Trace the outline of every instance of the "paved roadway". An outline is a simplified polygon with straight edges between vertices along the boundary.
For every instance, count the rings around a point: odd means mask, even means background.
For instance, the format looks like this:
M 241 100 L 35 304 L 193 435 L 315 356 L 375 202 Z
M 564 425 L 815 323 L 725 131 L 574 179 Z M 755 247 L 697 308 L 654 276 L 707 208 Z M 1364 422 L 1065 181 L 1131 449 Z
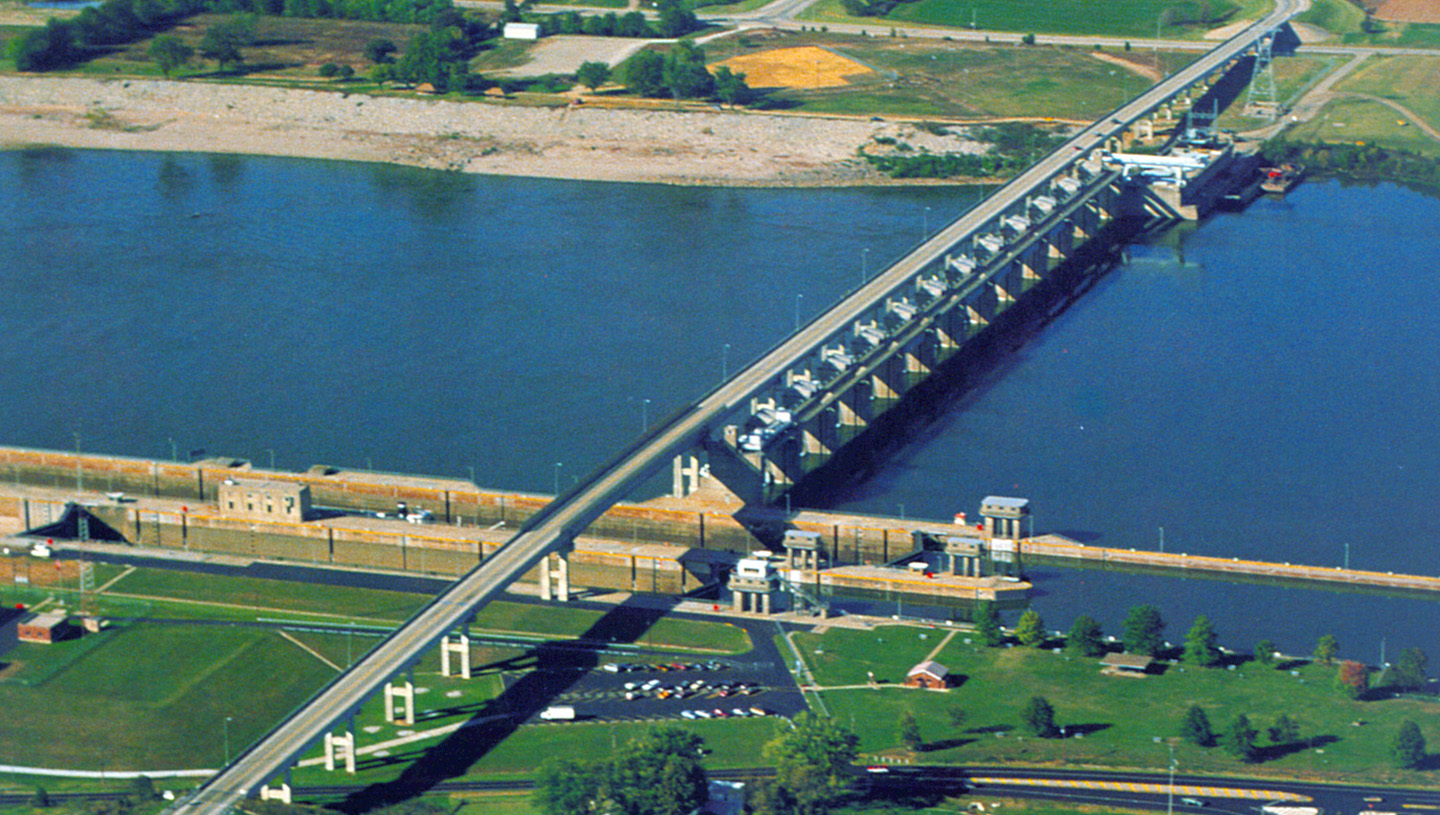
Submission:
M 279 774 L 329 729 L 359 707 L 378 686 L 398 674 L 547 555 L 562 546 L 674 456 L 694 446 L 716 424 L 826 340 L 840 332 L 875 303 L 895 291 L 962 239 L 1021 202 L 1027 193 L 1068 168 L 1080 156 L 1248 48 L 1260 32 L 1273 28 L 1308 5 L 1308 0 L 1282 0 L 1272 14 L 1081 133 L 926 242 L 696 403 L 689 405 L 531 519 L 506 545 L 426 606 L 419 613 L 218 774 L 175 810 L 180 815 L 223 815 L 243 796 Z

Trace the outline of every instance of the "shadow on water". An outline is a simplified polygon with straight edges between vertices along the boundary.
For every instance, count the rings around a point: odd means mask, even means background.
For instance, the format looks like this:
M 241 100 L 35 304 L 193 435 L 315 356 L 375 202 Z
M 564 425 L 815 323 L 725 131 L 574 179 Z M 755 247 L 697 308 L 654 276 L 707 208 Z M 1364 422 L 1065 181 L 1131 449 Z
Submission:
M 345 798 L 331 808 L 353 815 L 400 802 L 422 794 L 442 782 L 465 774 L 469 768 L 601 663 L 604 649 L 611 644 L 636 643 L 658 620 L 669 612 L 670 607 L 654 607 L 654 598 L 647 598 L 645 605 L 625 603 L 611 609 L 575 640 L 541 645 L 520 656 L 486 666 L 487 670 L 528 670 L 492 701 L 452 708 L 454 712 L 472 714 L 469 723 L 434 746 L 359 761 L 358 768 L 370 769 L 404 763 L 409 764 L 395 780 L 370 786 Z

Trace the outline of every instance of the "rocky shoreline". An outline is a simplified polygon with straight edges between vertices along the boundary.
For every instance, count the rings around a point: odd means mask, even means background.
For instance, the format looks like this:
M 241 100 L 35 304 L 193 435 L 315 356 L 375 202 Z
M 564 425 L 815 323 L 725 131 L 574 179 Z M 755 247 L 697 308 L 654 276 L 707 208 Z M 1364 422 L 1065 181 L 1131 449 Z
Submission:
M 960 136 L 937 135 L 904 123 L 704 109 L 688 112 L 582 107 L 553 108 L 362 95 L 337 92 L 184 81 L 134 80 L 0 75 L 0 149 L 42 145 L 84 148 L 235 153 L 390 163 L 471 173 L 592 180 L 728 186 L 821 186 L 896 184 L 856 158 L 858 150 L 878 137 L 903 139 L 917 149 L 944 151 L 980 149 Z

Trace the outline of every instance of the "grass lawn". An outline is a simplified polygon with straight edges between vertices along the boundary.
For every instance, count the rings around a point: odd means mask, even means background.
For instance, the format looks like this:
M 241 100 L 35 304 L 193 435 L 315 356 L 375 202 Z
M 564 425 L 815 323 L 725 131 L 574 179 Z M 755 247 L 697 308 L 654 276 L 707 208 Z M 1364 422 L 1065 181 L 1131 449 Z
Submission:
M 874 72 L 852 76 L 848 85 L 830 88 L 774 90 L 768 96 L 776 106 L 805 112 L 906 117 L 967 118 L 1013 117 L 1094 120 L 1149 87 L 1151 80 L 1131 70 L 1101 60 L 1085 49 L 988 45 L 903 38 L 844 36 L 807 32 L 778 37 L 754 38 L 739 36 L 706 45 L 707 60 L 716 61 L 773 48 L 819 45 L 868 66 Z M 1144 69 L 1152 68 L 1154 55 L 1142 49 L 1129 52 L 1111 48 L 1106 55 L 1129 60 Z M 1160 54 L 1163 67 L 1172 71 L 1194 59 L 1194 54 Z
M 1240 20 L 1258 18 L 1274 6 L 1269 0 L 1216 0 L 1206 3 L 1195 0 L 1129 0 L 1123 3 L 1096 3 L 1089 0 L 1054 0 L 1044 3 L 1035 3 L 1028 0 L 974 0 L 968 3 L 949 0 L 922 0 L 900 3 L 886 18 L 853 17 L 846 14 L 839 0 L 820 0 L 800 15 L 803 20 L 836 21 L 872 25 L 881 33 L 892 24 L 917 24 L 959 28 L 969 27 L 972 21 L 981 30 L 1050 34 L 1126 36 L 1138 39 L 1155 37 L 1157 23 L 1169 8 L 1180 12 L 1173 24 L 1162 25 L 1159 32 L 1163 38 L 1199 39 L 1209 29 Z M 1181 19 L 1197 21 L 1182 24 Z
M 604 637 L 608 634 L 596 625 L 606 616 L 605 612 L 583 609 L 499 601 L 491 603 L 479 612 L 474 625 L 481 629 L 504 632 L 521 632 L 561 638 Z M 744 630 L 728 624 L 661 617 L 641 633 L 635 642 L 649 648 L 688 650 L 736 654 L 748 651 L 752 647 Z
M 1402 117 L 1395 111 L 1377 102 L 1355 98 L 1335 100 L 1328 105 L 1311 121 L 1298 124 L 1286 132 L 1287 138 L 1299 141 L 1338 142 L 1374 144 L 1440 158 L 1440 144 L 1412 126 L 1401 125 Z
M 266 630 L 220 626 L 175 626 L 136 624 L 117 631 L 64 667 L 39 688 L 0 683 L 0 707 L 25 713 L 0 717 L 0 759 L 0 763 L 88 769 L 161 769 L 218 766 L 223 754 L 227 716 L 231 750 L 238 750 L 335 674 L 317 660 Z M 49 648 L 85 647 L 83 639 L 54 645 Z
M 153 569 L 138 569 L 114 584 L 109 591 L 121 594 L 189 601 L 200 601 L 251 608 L 315 613 L 334 616 L 396 621 L 406 619 L 430 599 L 427 595 L 369 589 L 344 588 L 289 581 L 241 577 L 216 576 L 175 570 Z
M 1387 749 L 1402 719 L 1419 723 L 1429 739 L 1440 738 L 1440 702 L 1407 698 L 1360 702 L 1346 699 L 1333 689 L 1334 666 L 1306 665 L 1296 669 L 1298 675 L 1248 663 L 1230 671 L 1170 665 L 1163 675 L 1138 679 L 1100 675 L 1098 661 L 1026 648 L 987 649 L 956 636 L 936 658 L 965 680 L 947 694 L 891 688 L 823 692 L 826 703 L 841 720 L 853 720 L 865 752 L 895 751 L 897 718 L 907 707 L 916 714 L 928 747 L 918 761 L 956 764 L 1007 761 L 1034 763 L 1074 763 L 1119 767 L 1161 767 L 1167 747 L 1154 741 L 1175 737 L 1182 716 L 1192 703 L 1204 707 L 1217 734 L 1224 731 L 1238 714 L 1245 713 L 1262 732 L 1282 712 L 1299 722 L 1302 737 L 1316 740 L 1317 751 L 1303 745 L 1271 745 L 1261 736 L 1266 761 L 1247 767 L 1219 748 L 1201 748 L 1181 742 L 1175 752 L 1185 771 L 1318 777 L 1330 780 L 1425 784 L 1434 782 L 1426 773 L 1391 770 Z M 865 654 L 880 680 L 902 675 L 917 656 L 916 629 L 889 627 L 870 632 L 831 631 L 821 636 L 802 634 L 794 638 L 823 681 L 852 682 L 858 671 L 839 667 L 847 656 Z M 1058 724 L 1080 728 L 1084 738 L 1041 740 L 1019 730 L 1019 708 L 1033 695 L 1045 696 L 1055 708 Z M 949 724 L 950 709 L 965 709 L 968 718 L 961 728 Z
M 1440 128 L 1440 94 L 1436 94 L 1436 78 L 1440 76 L 1440 57 L 1424 56 L 1374 57 L 1341 82 L 1339 90 L 1370 94 L 1397 102 L 1418 115 L 1433 127 Z

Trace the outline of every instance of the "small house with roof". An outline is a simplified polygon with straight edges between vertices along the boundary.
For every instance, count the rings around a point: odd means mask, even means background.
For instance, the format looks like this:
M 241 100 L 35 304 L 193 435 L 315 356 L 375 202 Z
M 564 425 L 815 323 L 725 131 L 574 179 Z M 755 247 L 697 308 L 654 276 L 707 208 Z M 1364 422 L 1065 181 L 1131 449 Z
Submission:
M 949 685 L 949 670 L 941 664 L 932 660 L 926 660 L 912 667 L 907 674 L 904 685 L 908 687 L 935 689 L 946 689 Z

